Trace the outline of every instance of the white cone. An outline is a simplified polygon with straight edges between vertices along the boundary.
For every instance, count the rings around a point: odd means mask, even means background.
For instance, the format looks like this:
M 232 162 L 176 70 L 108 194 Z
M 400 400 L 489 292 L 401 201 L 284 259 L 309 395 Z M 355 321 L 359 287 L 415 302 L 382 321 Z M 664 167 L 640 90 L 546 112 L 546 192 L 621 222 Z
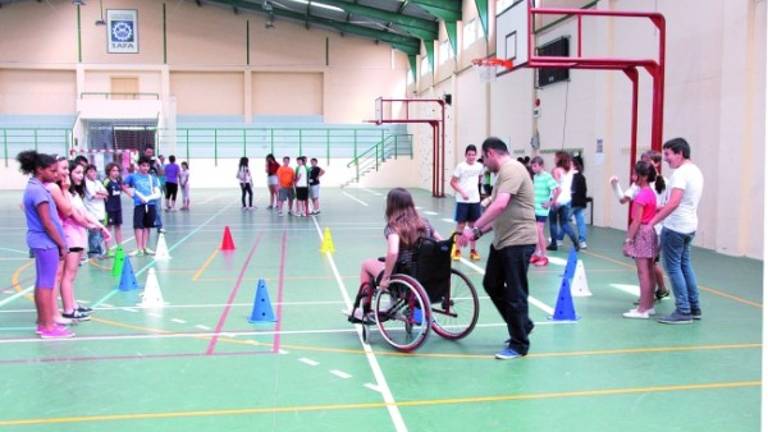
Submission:
M 138 306 L 147 307 L 162 307 L 166 304 L 164 300 L 154 268 L 150 268 L 147 279 L 144 291 L 141 295 L 142 299 Z
M 573 279 L 571 285 L 571 295 L 574 297 L 588 297 L 593 295 L 589 289 L 585 268 L 582 260 L 578 260 L 576 266 Z
M 158 261 L 165 260 L 170 260 L 171 258 L 167 245 L 164 234 L 160 233 L 158 239 L 154 259 Z

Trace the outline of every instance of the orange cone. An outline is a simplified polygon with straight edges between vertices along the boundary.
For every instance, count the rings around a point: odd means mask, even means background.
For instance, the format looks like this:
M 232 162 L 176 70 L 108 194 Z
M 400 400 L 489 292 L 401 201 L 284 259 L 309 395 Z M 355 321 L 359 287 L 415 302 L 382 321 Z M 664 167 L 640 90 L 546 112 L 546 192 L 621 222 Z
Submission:
M 231 233 L 229 226 L 225 226 L 225 228 L 221 244 L 220 249 L 224 251 L 230 250 L 234 250 L 236 249 Z

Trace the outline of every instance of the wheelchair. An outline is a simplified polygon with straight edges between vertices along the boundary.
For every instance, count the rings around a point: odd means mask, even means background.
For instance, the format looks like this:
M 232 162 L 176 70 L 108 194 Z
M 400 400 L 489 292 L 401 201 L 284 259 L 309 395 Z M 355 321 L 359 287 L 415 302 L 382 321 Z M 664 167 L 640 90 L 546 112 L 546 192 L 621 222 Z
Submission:
M 362 322 L 349 320 L 362 324 L 362 338 L 367 342 L 369 338 L 369 326 L 375 324 L 385 341 L 398 351 L 411 352 L 423 344 L 428 336 L 430 329 L 445 339 L 458 340 L 470 334 L 477 323 L 479 312 L 479 302 L 476 290 L 469 278 L 460 271 L 452 268 L 451 252 L 454 240 L 454 236 L 447 240 L 441 241 L 425 238 L 420 239 L 418 245 L 410 251 L 409 259 L 398 259 L 388 287 L 382 289 L 379 285 L 382 274 L 376 277 L 372 288 L 371 311 Z M 356 297 L 354 308 L 359 308 L 363 296 L 362 292 Z

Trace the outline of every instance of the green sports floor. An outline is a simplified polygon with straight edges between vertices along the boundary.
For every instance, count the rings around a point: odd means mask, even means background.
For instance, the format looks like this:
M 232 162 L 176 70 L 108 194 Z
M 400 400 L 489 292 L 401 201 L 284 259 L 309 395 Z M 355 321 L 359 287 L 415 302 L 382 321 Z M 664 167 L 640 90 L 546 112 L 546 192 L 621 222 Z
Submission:
M 0 193 L 0 430 L 7 431 L 384 431 L 699 431 L 703 430 L 756 431 L 760 429 L 762 262 L 695 249 L 693 256 L 702 291 L 703 320 L 687 326 L 664 326 L 655 322 L 621 318 L 636 298 L 637 280 L 633 264 L 618 253 L 624 233 L 608 229 L 591 229 L 588 249 L 581 254 L 593 296 L 573 299 L 581 319 L 574 323 L 554 323 L 548 318 L 554 308 L 566 254 L 561 251 L 547 268 L 530 268 L 532 318 L 536 323 L 530 353 L 524 360 L 499 361 L 492 358 L 506 340 L 505 326 L 481 287 L 483 260 L 476 267 L 463 261 L 455 265 L 472 279 L 481 297 L 479 322 L 473 333 L 459 342 L 445 341 L 432 332 L 424 345 L 411 355 L 394 352 L 372 326 L 369 346 L 362 343 L 355 328 L 341 315 L 356 291 L 360 260 L 382 255 L 384 190 L 323 189 L 322 214 L 314 218 L 280 217 L 264 209 L 264 191 L 257 191 L 257 211 L 241 212 L 238 190 L 227 191 L 193 190 L 193 211 L 164 214 L 172 260 L 158 263 L 147 257 L 130 258 L 140 284 L 145 284 L 149 268 L 155 268 L 167 306 L 158 310 L 137 308 L 138 291 L 118 291 L 106 260 L 83 265 L 76 283 L 78 298 L 95 308 L 94 320 L 74 326 L 77 337 L 64 341 L 43 341 L 34 336 L 34 309 L 29 297 L 35 268 L 26 255 L 24 220 L 18 206 L 20 193 Z M 453 200 L 432 198 L 427 191 L 413 191 L 417 204 L 443 235 L 450 233 Z M 252 325 L 248 322 L 259 278 L 266 280 L 277 323 Z M 329 257 L 318 252 L 325 227 L 332 233 L 336 253 Z M 218 252 L 223 229 L 230 226 L 237 250 Z M 656 307 L 660 314 L 672 312 L 673 300 L 666 300 Z M 482 239 L 480 251 L 485 257 L 489 239 Z

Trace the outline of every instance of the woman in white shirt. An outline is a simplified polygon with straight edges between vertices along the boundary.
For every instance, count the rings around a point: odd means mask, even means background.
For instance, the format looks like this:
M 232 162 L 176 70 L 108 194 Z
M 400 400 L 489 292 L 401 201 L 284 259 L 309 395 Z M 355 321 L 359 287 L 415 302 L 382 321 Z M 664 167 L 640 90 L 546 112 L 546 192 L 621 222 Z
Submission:
M 572 160 L 570 154 L 564 151 L 559 151 L 555 153 L 555 167 L 552 172 L 553 177 L 558 183 L 560 191 L 556 201 L 550 210 L 549 218 L 550 224 L 550 243 L 546 250 L 555 251 L 558 249 L 558 243 L 562 242 L 566 234 L 570 238 L 576 250 L 579 250 L 579 243 L 573 227 L 571 226 L 570 221 L 572 215 L 571 202 L 571 189 L 573 178 Z

